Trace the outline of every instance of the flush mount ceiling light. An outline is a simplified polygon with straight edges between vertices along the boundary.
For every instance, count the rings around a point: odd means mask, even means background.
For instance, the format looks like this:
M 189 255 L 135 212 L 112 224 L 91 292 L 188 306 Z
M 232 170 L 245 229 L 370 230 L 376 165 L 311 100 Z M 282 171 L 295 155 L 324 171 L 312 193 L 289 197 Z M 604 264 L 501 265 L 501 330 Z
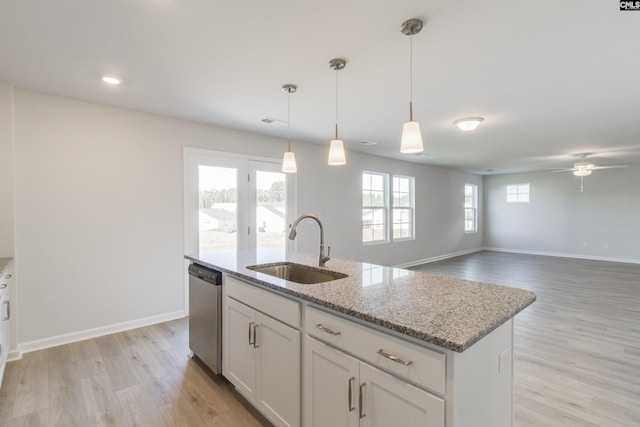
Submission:
M 102 79 L 103 82 L 107 84 L 115 86 L 121 84 L 121 79 L 117 77 L 113 76 L 103 76 Z
M 297 167 L 295 155 L 291 148 L 291 137 L 290 114 L 290 95 L 296 92 L 298 86 L 291 84 L 286 84 L 282 86 L 283 92 L 287 93 L 287 114 L 288 136 L 288 147 L 287 152 L 284 153 L 283 157 L 282 168 L 282 172 L 289 173 L 297 173 Z
M 412 89 L 413 83 L 413 56 L 412 51 L 413 39 L 413 35 L 418 34 L 421 30 L 423 26 L 423 21 L 416 19 L 411 19 L 404 22 L 401 27 L 401 32 L 406 35 L 410 35 L 410 64 L 409 68 L 410 86 L 410 92 L 409 121 L 405 122 L 403 126 L 400 151 L 403 153 L 418 153 L 424 151 L 422 137 L 419 122 L 413 120 L 413 106 L 412 108 L 413 93 Z
M 336 106 L 335 139 L 330 142 L 330 147 L 328 159 L 328 165 L 342 165 L 346 164 L 346 158 L 343 141 L 339 139 L 338 130 L 338 72 L 346 67 L 346 61 L 342 59 L 336 58 L 329 61 L 329 67 L 336 71 L 336 93 L 335 98 Z
M 470 117 L 466 118 L 456 119 L 453 123 L 456 126 L 462 131 L 472 131 L 476 129 L 484 119 L 481 117 Z

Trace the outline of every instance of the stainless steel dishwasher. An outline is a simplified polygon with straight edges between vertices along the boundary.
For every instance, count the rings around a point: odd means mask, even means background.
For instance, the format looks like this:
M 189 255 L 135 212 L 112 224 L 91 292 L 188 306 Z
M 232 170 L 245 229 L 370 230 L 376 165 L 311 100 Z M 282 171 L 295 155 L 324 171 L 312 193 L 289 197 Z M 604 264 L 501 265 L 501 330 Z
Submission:
M 191 356 L 196 356 L 203 362 L 216 374 L 221 374 L 222 365 L 222 273 L 197 264 L 192 264 L 188 266 L 189 280 L 189 345 Z

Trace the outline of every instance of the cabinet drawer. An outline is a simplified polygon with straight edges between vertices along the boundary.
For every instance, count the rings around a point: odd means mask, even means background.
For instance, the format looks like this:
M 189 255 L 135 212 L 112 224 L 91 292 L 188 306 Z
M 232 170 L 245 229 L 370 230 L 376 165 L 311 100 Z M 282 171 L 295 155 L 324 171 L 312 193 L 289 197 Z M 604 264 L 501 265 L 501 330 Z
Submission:
M 359 358 L 442 395 L 445 393 L 445 354 L 440 352 L 416 345 L 315 308 L 308 305 L 305 309 L 305 332 L 310 335 L 355 355 Z
M 300 307 L 299 303 L 283 296 L 278 295 L 273 292 L 261 289 L 254 285 L 248 284 L 231 276 L 225 274 L 223 277 L 223 285 L 225 288 L 225 296 L 233 298 L 253 308 L 295 328 L 300 330 Z

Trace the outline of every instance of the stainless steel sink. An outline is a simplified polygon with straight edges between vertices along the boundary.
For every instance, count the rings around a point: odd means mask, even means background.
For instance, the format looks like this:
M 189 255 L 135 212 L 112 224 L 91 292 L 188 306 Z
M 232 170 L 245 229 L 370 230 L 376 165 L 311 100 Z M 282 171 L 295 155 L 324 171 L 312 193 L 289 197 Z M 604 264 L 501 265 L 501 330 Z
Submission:
M 248 266 L 245 268 L 258 272 L 301 284 L 315 284 L 340 279 L 348 277 L 348 275 L 339 272 L 312 267 L 290 262 L 280 262 Z

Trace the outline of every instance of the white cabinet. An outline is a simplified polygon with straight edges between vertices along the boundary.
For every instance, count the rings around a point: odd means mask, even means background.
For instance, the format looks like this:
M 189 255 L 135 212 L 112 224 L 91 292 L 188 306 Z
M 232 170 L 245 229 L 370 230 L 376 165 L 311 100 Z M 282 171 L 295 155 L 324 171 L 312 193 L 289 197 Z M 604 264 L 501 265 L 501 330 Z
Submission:
M 332 426 L 337 427 L 353 427 L 357 426 L 380 427 L 399 425 L 406 427 L 444 427 L 444 400 L 420 389 L 393 375 L 389 374 L 339 350 L 306 336 L 305 341 L 305 399 L 304 404 L 305 426 L 312 427 Z
M 276 426 L 300 426 L 300 332 L 271 316 L 282 312 L 286 319 L 295 319 L 294 311 L 299 313 L 299 303 L 280 297 L 271 303 L 262 290 L 232 278 L 225 277 L 224 323 L 223 338 L 224 345 L 223 362 L 223 374 L 236 388 L 242 394 Z
M 12 274 L 10 273 L 11 269 L 6 269 L 0 278 L 0 386 L 1 386 L 8 357 L 10 345 L 10 329 L 9 322 L 11 314 L 11 310 L 9 298 L 9 287 Z

